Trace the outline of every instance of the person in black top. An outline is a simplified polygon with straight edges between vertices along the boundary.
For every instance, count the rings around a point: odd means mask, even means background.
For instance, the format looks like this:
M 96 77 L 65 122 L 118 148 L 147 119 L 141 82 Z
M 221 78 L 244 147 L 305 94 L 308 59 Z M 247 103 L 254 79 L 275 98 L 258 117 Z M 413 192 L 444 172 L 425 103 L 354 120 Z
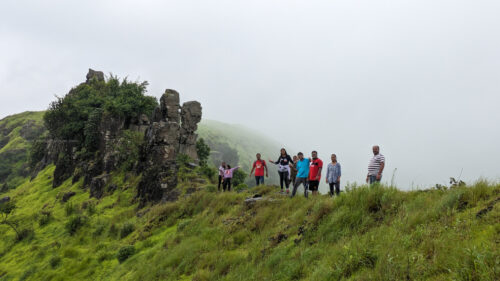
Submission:
M 291 157 L 287 153 L 286 151 L 283 147 L 280 151 L 280 155 L 277 161 L 275 162 L 271 160 L 268 162 L 278 165 L 278 170 L 280 178 L 281 193 L 282 192 L 283 194 L 283 183 L 285 183 L 286 188 L 286 192 L 289 193 L 290 175 L 290 164 L 294 163 Z

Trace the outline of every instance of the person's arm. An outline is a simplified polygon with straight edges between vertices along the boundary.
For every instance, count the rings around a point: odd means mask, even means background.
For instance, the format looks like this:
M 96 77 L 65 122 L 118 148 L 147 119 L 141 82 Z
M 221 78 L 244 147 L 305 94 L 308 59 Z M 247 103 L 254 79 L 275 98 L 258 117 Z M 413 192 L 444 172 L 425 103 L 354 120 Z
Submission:
M 253 166 L 249 175 L 250 178 L 253 172 L 254 172 L 255 166 Z
M 268 175 L 268 170 L 267 165 L 264 161 L 264 166 L 266 174 L 266 177 L 270 177 Z
M 327 171 L 325 180 L 327 184 L 328 183 L 328 179 L 331 172 L 329 168 L 329 166 L 327 166 Z
M 294 164 L 294 162 L 292 158 L 291 159 L 290 155 L 287 155 L 287 156 L 289 163 Z
M 316 176 L 315 180 L 319 180 L 322 170 L 322 167 L 319 167 L 318 172 Z
M 340 182 L 341 174 L 341 166 L 339 163 L 338 166 L 339 170 L 337 171 L 339 171 L 338 175 L 337 182 Z
M 376 180 L 380 180 L 381 178 L 381 176 L 385 166 L 385 162 L 381 162 L 380 170 L 379 171 L 376 178 L 378 179 Z

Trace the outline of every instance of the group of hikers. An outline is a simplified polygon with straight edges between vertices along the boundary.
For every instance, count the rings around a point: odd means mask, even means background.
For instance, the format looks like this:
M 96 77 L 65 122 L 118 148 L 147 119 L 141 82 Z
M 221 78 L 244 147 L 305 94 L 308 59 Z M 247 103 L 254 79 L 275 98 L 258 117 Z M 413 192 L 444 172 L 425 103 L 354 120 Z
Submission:
M 278 170 L 280 181 L 281 193 L 285 193 L 284 188 L 286 188 L 286 194 L 290 193 L 289 187 L 292 183 L 292 190 L 291 197 L 295 196 L 298 188 L 302 183 L 304 189 L 304 196 L 308 198 L 308 191 L 311 191 L 313 195 L 317 195 L 323 169 L 323 161 L 319 159 L 317 151 L 312 151 L 310 158 L 306 158 L 302 152 L 291 157 L 283 147 L 276 162 L 269 159 L 269 162 L 278 166 Z M 329 185 L 329 196 L 340 195 L 341 164 L 338 163 L 336 154 L 331 154 L 331 162 L 327 165 L 325 182 Z M 380 182 L 385 165 L 385 157 L 380 152 L 380 146 L 376 145 L 371 148 L 374 155 L 369 162 L 366 182 L 372 184 L 376 182 Z M 264 184 L 264 178 L 269 176 L 267 164 L 265 160 L 261 159 L 261 153 L 256 153 L 256 159 L 253 163 L 249 176 L 255 175 L 256 185 Z M 233 168 L 223 161 L 219 169 L 219 180 L 218 189 L 220 192 L 222 184 L 223 191 L 231 191 L 231 181 L 234 171 L 240 167 Z

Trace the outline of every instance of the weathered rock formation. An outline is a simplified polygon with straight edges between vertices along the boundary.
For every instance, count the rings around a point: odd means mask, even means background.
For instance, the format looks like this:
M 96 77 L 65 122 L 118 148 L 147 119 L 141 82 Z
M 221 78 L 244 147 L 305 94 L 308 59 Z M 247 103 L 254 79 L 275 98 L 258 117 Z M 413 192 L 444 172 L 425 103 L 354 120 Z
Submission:
M 90 118 L 95 118 L 95 135 L 98 140 L 98 152 L 95 158 L 89 159 L 79 159 L 75 150 L 78 144 L 64 141 L 50 139 L 46 141 L 44 156 L 35 170 L 39 171 L 52 162 L 57 166 L 54 173 L 53 187 L 57 187 L 73 175 L 73 183 L 83 177 L 83 188 L 89 188 L 91 197 L 101 198 L 105 193 L 110 178 L 109 174 L 120 165 L 119 160 L 124 157 L 117 148 L 120 146 L 124 129 L 144 133 L 144 143 L 140 150 L 139 162 L 134 165 L 137 172 L 144 174 L 139 185 L 137 195 L 142 202 L 163 200 L 167 201 L 176 200 L 180 192 L 176 191 L 178 166 L 176 161 L 179 154 L 185 154 L 194 160 L 198 160 L 196 148 L 197 134 L 196 136 L 197 124 L 201 121 L 202 111 L 200 103 L 196 101 L 191 101 L 180 105 L 179 93 L 174 90 L 167 89 L 160 99 L 159 105 L 152 113 L 150 118 L 144 114 L 130 120 L 104 113 L 98 108 Z M 84 83 L 88 84 L 95 80 L 104 81 L 104 73 L 90 69 Z
M 194 101 L 185 103 L 180 108 L 179 97 L 179 93 L 174 90 L 167 89 L 160 99 L 160 104 L 155 110 L 153 114 L 153 121 L 145 133 L 145 144 L 141 152 L 141 163 L 140 168 L 143 172 L 143 178 L 138 187 L 138 196 L 144 201 L 169 201 L 176 200 L 179 194 L 175 188 L 177 185 L 177 178 L 178 166 L 176 161 L 178 154 L 186 154 L 191 158 L 197 160 L 196 144 L 197 136 L 195 133 L 197 126 L 201 119 L 201 106 L 199 102 Z

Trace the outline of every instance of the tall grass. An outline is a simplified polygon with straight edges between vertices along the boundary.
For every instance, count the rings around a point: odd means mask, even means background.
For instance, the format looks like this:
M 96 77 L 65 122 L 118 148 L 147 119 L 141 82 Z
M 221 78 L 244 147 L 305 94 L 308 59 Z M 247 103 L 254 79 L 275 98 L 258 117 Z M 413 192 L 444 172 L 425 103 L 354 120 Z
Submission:
M 81 181 L 73 184 L 69 180 L 54 190 L 49 182 L 54 167 L 48 167 L 33 180 L 7 193 L 16 203 L 13 219 L 34 229 L 34 238 L 17 242 L 14 233 L 8 228 L 0 226 L 0 280 L 65 280 L 332 280 L 500 280 L 500 262 L 498 246 L 500 234 L 500 210 L 496 200 L 500 195 L 500 185 L 478 180 L 474 185 L 444 190 L 432 190 L 404 192 L 393 187 L 377 186 L 354 186 L 338 197 L 318 196 L 307 199 L 302 196 L 291 198 L 280 195 L 273 187 L 261 186 L 239 192 L 217 193 L 208 184 L 206 189 L 181 196 L 176 202 L 138 207 L 131 184 L 138 182 L 138 177 L 131 176 L 127 181 L 122 181 L 122 176 L 116 175 L 117 191 L 99 200 L 89 198 L 88 193 L 81 189 Z M 64 204 L 55 199 L 58 195 L 72 190 L 77 194 Z M 245 199 L 257 193 L 263 196 L 262 200 L 245 204 Z M 50 214 L 50 222 L 39 223 L 42 211 Z

